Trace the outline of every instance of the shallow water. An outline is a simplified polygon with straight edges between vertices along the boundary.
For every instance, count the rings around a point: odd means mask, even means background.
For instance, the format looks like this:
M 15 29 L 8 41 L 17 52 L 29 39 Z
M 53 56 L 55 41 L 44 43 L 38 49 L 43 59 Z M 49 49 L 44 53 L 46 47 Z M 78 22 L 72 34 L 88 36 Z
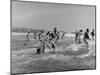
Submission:
M 84 44 L 79 44 L 81 45 L 74 44 L 74 40 L 72 39 L 67 39 L 61 40 L 56 43 L 57 48 L 56 48 L 55 52 L 52 50 L 48 48 L 46 48 L 46 52 L 41 54 L 40 55 L 36 54 L 36 49 L 39 45 L 39 42 L 34 40 L 31 40 L 28 44 L 27 46 L 24 46 L 25 41 L 21 39 L 24 39 L 24 36 L 22 35 L 14 35 L 12 42 L 12 46 L 11 44 L 12 50 L 12 73 L 26 73 L 43 72 L 60 71 L 66 70 L 66 71 L 70 70 L 85 69 L 95 69 L 95 56 L 96 55 L 92 56 L 95 51 L 95 42 L 93 41 L 89 41 L 90 45 L 90 48 L 89 49 L 84 46 Z

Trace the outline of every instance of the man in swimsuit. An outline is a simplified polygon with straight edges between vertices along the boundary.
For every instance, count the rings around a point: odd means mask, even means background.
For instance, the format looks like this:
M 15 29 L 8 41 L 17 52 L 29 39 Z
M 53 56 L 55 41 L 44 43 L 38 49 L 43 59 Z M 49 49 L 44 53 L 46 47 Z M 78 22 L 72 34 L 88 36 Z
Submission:
M 88 46 L 87 47 L 89 46 L 88 43 L 87 39 L 88 40 L 90 40 L 89 33 L 89 29 L 86 29 L 86 31 L 83 38 L 84 43 Z
M 78 39 L 78 44 L 82 43 L 81 42 L 81 36 L 83 31 L 81 29 L 78 33 L 78 37 L 77 35 Z

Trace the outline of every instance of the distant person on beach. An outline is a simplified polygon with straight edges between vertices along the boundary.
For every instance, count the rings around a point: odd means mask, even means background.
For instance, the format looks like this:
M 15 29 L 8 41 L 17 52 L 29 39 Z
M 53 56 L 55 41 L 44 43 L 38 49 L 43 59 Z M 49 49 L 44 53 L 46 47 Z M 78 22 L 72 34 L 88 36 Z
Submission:
M 29 41 L 29 36 L 30 32 L 27 32 L 26 37 L 25 43 L 24 46 L 25 44 L 26 46 Z
M 26 36 L 26 38 L 30 38 L 29 37 L 30 32 L 28 32 Z
M 37 33 L 35 31 L 33 34 L 33 37 L 36 41 L 37 35 Z
M 89 29 L 86 29 L 86 33 L 85 31 L 83 39 L 84 43 L 88 46 L 86 47 L 90 46 L 88 44 L 88 40 L 90 40 L 89 33 Z
M 94 40 L 94 34 L 95 36 L 94 28 L 91 33 L 92 40 Z

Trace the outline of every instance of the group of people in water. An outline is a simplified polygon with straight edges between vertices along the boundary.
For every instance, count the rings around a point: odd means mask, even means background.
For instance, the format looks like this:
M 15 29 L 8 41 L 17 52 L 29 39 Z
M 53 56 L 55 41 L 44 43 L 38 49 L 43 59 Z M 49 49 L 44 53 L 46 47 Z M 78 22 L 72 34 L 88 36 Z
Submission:
M 47 47 L 54 50 L 55 53 L 56 44 L 55 46 L 55 44 L 59 38 L 58 34 L 60 33 L 57 31 L 57 27 L 56 29 L 55 27 L 53 31 L 47 31 L 47 32 L 43 30 L 39 31 L 37 34 L 35 31 L 33 35 L 35 36 L 33 37 L 36 41 L 37 40 L 40 42 L 41 46 L 40 48 L 37 48 L 37 53 L 39 54 L 43 52 L 44 54 L 45 50 L 46 46 Z M 29 41 L 29 36 L 30 32 L 28 32 L 26 36 L 25 46 L 26 44 L 27 46 L 27 42 Z
M 54 31 L 46 31 L 42 30 L 37 33 L 35 31 L 33 35 L 35 36 L 33 37 L 36 41 L 37 40 L 41 43 L 41 47 L 39 48 L 37 48 L 37 54 L 39 54 L 43 52 L 44 53 L 45 52 L 45 48 L 47 47 L 51 49 L 53 49 L 53 50 L 55 53 L 56 43 L 59 39 L 63 39 L 66 33 L 67 32 L 63 32 L 62 35 L 58 35 L 60 34 L 59 30 L 58 32 L 56 27 L 52 30 Z M 95 33 L 94 30 L 94 28 L 91 33 L 89 31 L 89 29 L 85 29 L 87 30 L 83 33 L 83 30 L 77 31 L 75 33 L 75 43 L 78 44 L 82 43 L 82 39 L 83 41 L 87 46 L 88 48 L 88 40 L 94 40 Z M 28 32 L 26 36 L 25 46 L 26 44 L 27 46 L 27 42 L 29 41 L 29 36 L 30 32 Z M 83 38 L 80 37 L 83 35 Z M 90 35 L 91 35 L 92 38 L 90 38 Z
M 87 28 L 85 32 L 83 34 L 83 30 L 77 31 L 76 30 L 75 37 L 75 43 L 79 44 L 83 42 L 82 41 L 87 45 L 87 48 L 89 46 L 88 41 L 89 40 L 94 40 L 95 34 L 94 28 L 90 34 L 90 32 L 88 28 Z M 81 39 L 82 34 L 83 36 Z

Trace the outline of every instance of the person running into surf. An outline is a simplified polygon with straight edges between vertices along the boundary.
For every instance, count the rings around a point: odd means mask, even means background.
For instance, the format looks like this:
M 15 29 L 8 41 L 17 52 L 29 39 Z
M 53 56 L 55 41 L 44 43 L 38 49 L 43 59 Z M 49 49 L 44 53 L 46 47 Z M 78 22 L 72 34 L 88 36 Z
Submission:
M 59 38 L 59 32 L 57 32 L 57 28 L 55 26 L 54 30 L 51 35 L 52 37 L 51 41 L 50 42 L 51 47 L 54 51 L 55 52 L 56 45 L 55 44 Z
M 48 32 L 48 37 L 50 38 L 46 39 L 47 45 L 46 43 L 47 47 L 49 47 L 51 49 L 53 49 L 55 53 L 55 49 L 56 47 L 55 43 L 58 39 L 57 34 L 57 29 L 55 27 L 53 32 Z
M 91 33 L 92 40 L 94 40 L 94 34 L 95 36 L 94 28 Z
M 42 46 L 40 50 L 40 54 L 42 52 L 44 53 L 45 52 L 45 49 L 47 47 L 51 49 L 55 50 L 55 45 L 53 39 L 54 37 L 53 33 L 50 33 L 50 31 L 45 34 L 44 35 L 43 34 L 41 34 L 42 37 L 40 37 L 41 46 Z M 48 35 L 49 35 L 49 38 L 48 38 Z M 43 36 L 42 35 L 43 35 Z
M 43 39 L 39 42 L 41 42 L 41 47 L 39 48 L 37 48 L 37 54 L 45 53 L 46 44 L 45 46 L 46 41 Z
M 55 26 L 53 33 L 54 31 L 54 34 L 57 34 L 57 28 Z
M 78 33 L 77 39 L 78 37 L 77 41 L 78 39 L 78 44 L 82 43 L 81 42 L 81 37 L 83 30 L 80 30 Z
M 46 45 L 49 49 L 53 49 L 55 53 L 56 44 L 55 46 L 55 41 L 50 38 L 51 39 L 46 39 L 45 43 L 46 41 Z
M 42 29 L 38 35 L 41 47 L 39 48 L 37 48 L 37 54 L 40 54 L 45 52 L 46 44 L 46 35 L 44 35 Z
M 55 26 L 53 33 L 52 31 L 53 35 L 53 39 L 55 43 L 58 41 L 59 37 L 59 32 L 58 32 L 56 27 Z
M 89 29 L 86 29 L 86 32 L 84 34 L 83 40 L 86 45 L 87 45 L 87 48 L 89 46 L 88 41 L 89 39 L 90 41 L 89 33 Z

